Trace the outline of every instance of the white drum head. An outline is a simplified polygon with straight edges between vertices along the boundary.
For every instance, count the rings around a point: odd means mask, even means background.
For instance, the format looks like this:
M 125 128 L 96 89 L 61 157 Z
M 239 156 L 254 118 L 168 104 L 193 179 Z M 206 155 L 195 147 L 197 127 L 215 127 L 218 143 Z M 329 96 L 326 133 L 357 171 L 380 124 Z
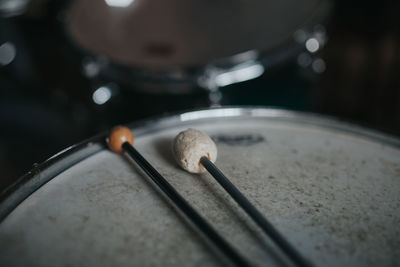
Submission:
M 312 116 L 267 109 L 218 109 L 187 113 L 135 128 L 136 135 L 135 146 L 198 211 L 211 222 L 220 233 L 257 266 L 285 266 L 288 262 L 282 254 L 231 199 L 209 174 L 193 175 L 181 170 L 172 159 L 170 147 L 173 137 L 180 131 L 190 127 L 202 130 L 212 136 L 217 143 L 218 151 L 217 165 L 231 180 L 299 251 L 317 266 L 395 266 L 400 255 L 400 166 L 400 142 L 368 131 Z M 47 168 L 32 176 L 30 186 L 49 180 L 17 206 L 0 224 L 0 261 L 5 266 L 213 266 L 226 264 L 219 254 L 189 225 L 134 164 L 126 158 L 103 148 L 53 177 L 45 177 Z M 29 188 L 22 186 L 7 199 L 16 199 L 16 193 L 25 194 Z M 86 148 L 73 152 L 70 156 L 78 153 L 96 144 L 88 143 Z M 7 203 L 3 201 L 0 211 L 4 211 Z M 62 162 L 62 155 L 56 157 L 57 162 Z
M 285 43 L 291 39 L 294 32 L 300 28 L 313 25 L 326 17 L 330 4 L 330 0 L 308 0 L 302 1 L 288 0 L 274 1 L 252 0 L 219 1 L 151 0 L 73 0 L 68 11 L 67 29 L 73 41 L 79 46 L 93 54 L 103 56 L 124 65 L 158 68 L 176 66 L 197 66 L 253 49 L 267 51 Z

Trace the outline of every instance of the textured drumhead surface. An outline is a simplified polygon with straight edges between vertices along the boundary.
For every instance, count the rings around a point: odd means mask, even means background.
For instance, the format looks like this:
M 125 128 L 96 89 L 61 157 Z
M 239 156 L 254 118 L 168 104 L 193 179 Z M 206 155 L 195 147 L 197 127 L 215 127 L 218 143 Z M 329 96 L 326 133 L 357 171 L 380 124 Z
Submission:
M 253 49 L 265 51 L 287 42 L 292 36 L 295 31 L 306 25 L 309 26 L 319 21 L 327 15 L 331 2 L 327 0 L 305 0 L 301 1 L 289 0 L 274 1 L 256 0 L 215 1 L 155 0 L 104 0 L 73 0 L 68 11 L 67 29 L 71 38 L 77 45 L 94 54 L 104 56 L 115 62 L 127 65 L 133 65 L 153 67 L 168 67 L 180 65 L 189 66 L 208 63 L 215 60 Z M 131 3 L 125 7 L 116 7 L 113 3 Z
M 341 131 L 287 121 L 272 120 L 267 118 L 216 118 L 174 124 L 159 130 L 150 131 L 136 138 L 135 146 L 184 197 L 213 224 L 218 231 L 256 265 L 281 265 L 287 262 L 282 255 L 208 174 L 192 175 L 181 170 L 172 159 L 170 147 L 173 137 L 180 131 L 190 127 L 205 131 L 216 140 L 219 154 L 216 163 L 231 180 L 302 254 L 318 266 L 394 266 L 400 255 L 400 153 L 399 149 Z M 218 253 L 181 216 L 136 167 L 134 163 L 122 156 L 104 150 L 71 167 L 47 183 L 21 203 L 0 225 L 0 259 L 4 266 L 210 266 L 226 264 Z

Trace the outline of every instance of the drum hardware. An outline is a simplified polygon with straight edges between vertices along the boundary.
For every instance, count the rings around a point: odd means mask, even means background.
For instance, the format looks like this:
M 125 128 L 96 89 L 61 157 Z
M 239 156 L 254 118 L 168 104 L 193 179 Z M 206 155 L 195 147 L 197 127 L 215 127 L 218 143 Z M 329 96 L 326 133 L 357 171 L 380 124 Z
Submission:
M 89 57 L 88 56 L 82 59 L 82 61 L 81 66 L 82 64 L 82 71 L 84 75 L 88 78 L 93 78 L 99 75 L 101 69 L 105 67 L 108 63 L 107 59 L 103 57 L 97 57 L 95 58 Z
M 1 1 L 0 2 L 0 17 L 5 17 L 5 18 L 17 16 L 23 14 L 28 7 L 29 3 L 30 5 L 30 0 L 3 0 Z
M 122 8 L 123 7 L 127 7 L 133 3 L 135 1 L 133 0 L 105 0 L 106 4 L 110 6 L 111 7 L 115 7 L 119 8 L 118 7 Z
M 294 40 L 299 44 L 304 46 L 304 50 L 297 57 L 297 63 L 300 67 L 305 68 L 310 67 L 313 72 L 319 74 L 323 73 L 326 69 L 326 65 L 325 61 L 321 58 L 316 55 L 325 45 L 327 41 L 326 30 L 323 25 L 318 24 L 313 27 L 313 30 L 310 32 L 306 31 L 302 29 L 295 32 L 293 36 Z
M 321 50 L 326 43 L 326 34 L 325 29 L 322 25 L 318 24 L 310 30 L 299 30 L 294 33 L 292 38 L 295 42 L 287 45 L 283 47 L 272 50 L 267 53 L 257 50 L 251 50 L 237 54 L 228 58 L 219 59 L 211 62 L 202 67 L 198 66 L 194 68 L 176 68 L 160 69 L 142 68 L 121 66 L 109 61 L 105 56 L 87 55 L 82 61 L 82 72 L 87 78 L 95 81 L 100 79 L 100 82 L 95 82 L 101 87 L 109 81 L 115 81 L 115 84 L 126 85 L 140 91 L 143 90 L 148 93 L 162 94 L 166 92 L 174 94 L 187 94 L 193 92 L 194 87 L 202 89 L 208 94 L 209 106 L 214 107 L 220 107 L 223 95 L 220 89 L 238 83 L 258 78 L 263 75 L 266 70 L 273 67 L 287 62 L 297 55 L 297 65 L 303 68 L 309 68 L 315 73 L 319 74 L 324 72 L 326 68 L 325 61 L 319 57 L 317 52 Z
M 112 129 L 109 138 L 109 146 L 112 151 L 119 153 L 126 152 L 163 192 L 190 221 L 211 241 L 212 241 L 215 246 L 238 266 L 250 266 L 246 259 L 235 250 L 211 225 L 187 202 L 165 178 L 133 147 L 133 134 L 128 127 L 117 126 Z
M 261 76 L 264 72 L 264 65 L 257 60 L 259 54 L 256 50 L 251 50 L 234 56 L 230 60 L 230 62 L 226 60 L 215 64 L 211 64 L 206 66 L 203 72 L 203 74 L 198 77 L 197 82 L 198 86 L 205 89 L 209 92 L 209 102 L 211 107 L 219 107 L 223 96 L 219 88 L 242 82 L 247 81 Z
M 14 59 L 16 55 L 16 49 L 14 44 L 10 42 L 6 42 L 0 45 L 0 67 L 6 66 L 7 65 L 11 63 Z
M 95 87 L 92 94 L 92 100 L 95 104 L 100 105 L 106 104 L 108 102 L 113 98 L 117 97 L 120 94 L 120 90 L 118 85 L 114 83 L 100 83 L 101 85 Z
M 187 86 L 190 84 L 202 88 L 208 93 L 209 105 L 213 107 L 219 107 L 223 96 L 219 88 L 260 77 L 264 72 L 265 67 L 259 60 L 246 58 L 248 59 L 232 67 L 224 66 L 225 62 L 212 64 L 207 65 L 201 72 L 193 76 L 188 76 L 183 72 L 178 70 L 174 72 L 160 72 L 157 74 L 153 72 L 139 71 L 135 73 L 136 79 L 136 85 L 139 87 L 143 86 L 142 82 L 146 83 L 146 88 L 153 88 L 153 93 L 165 93 L 162 88 L 171 85 L 171 93 L 188 93 L 192 90 Z M 86 77 L 95 80 L 103 76 L 107 76 L 106 80 L 119 80 L 123 85 L 131 82 L 128 80 L 115 78 L 121 74 L 120 70 L 111 71 L 114 69 L 105 58 L 101 57 L 97 58 L 89 58 L 88 56 L 82 64 L 82 70 Z M 237 56 L 238 58 L 245 59 L 244 55 L 259 55 L 254 51 L 249 51 Z M 107 82 L 96 82 L 98 88 L 107 87 Z M 107 66 L 109 71 L 105 74 L 100 72 Z M 113 83 L 115 87 L 118 84 Z

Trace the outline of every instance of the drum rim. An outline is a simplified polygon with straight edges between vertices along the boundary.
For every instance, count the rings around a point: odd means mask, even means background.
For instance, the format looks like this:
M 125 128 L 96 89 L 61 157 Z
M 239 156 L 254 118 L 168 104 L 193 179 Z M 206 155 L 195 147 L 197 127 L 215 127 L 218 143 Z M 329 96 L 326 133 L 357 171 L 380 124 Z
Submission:
M 174 127 L 177 123 L 188 122 L 192 122 L 200 120 L 223 118 L 239 118 L 246 117 L 275 119 L 278 121 L 283 121 L 300 123 L 307 126 L 312 126 L 328 130 L 333 130 L 362 138 L 389 146 L 395 148 L 400 149 L 400 139 L 391 135 L 340 120 L 337 118 L 309 112 L 299 111 L 277 108 L 252 106 L 254 107 L 230 107 L 208 108 L 184 111 L 143 120 L 127 124 L 128 127 L 135 130 L 135 135 L 140 136 L 163 129 L 167 126 Z M 35 164 L 29 172 L 22 176 L 0 193 L 0 223 L 21 203 L 28 197 L 41 187 L 61 173 L 83 160 L 101 151 L 107 147 L 106 140 L 107 132 L 104 132 L 85 140 L 77 144 L 67 147 L 39 164 Z

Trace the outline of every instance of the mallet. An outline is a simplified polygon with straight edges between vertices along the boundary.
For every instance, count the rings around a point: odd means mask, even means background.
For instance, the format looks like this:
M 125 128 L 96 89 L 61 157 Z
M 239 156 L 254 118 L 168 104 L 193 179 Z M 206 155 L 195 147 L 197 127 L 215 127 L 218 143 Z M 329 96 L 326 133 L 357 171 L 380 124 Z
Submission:
M 234 263 L 239 266 L 250 266 L 247 260 L 241 255 L 216 231 L 168 182 L 133 146 L 134 137 L 132 132 L 128 127 L 118 126 L 112 129 L 108 139 L 108 143 L 111 150 L 118 153 L 126 152 L 137 164 L 152 180 L 165 194 L 186 216 L 218 249 Z
M 311 263 L 302 257 L 299 253 L 273 226 L 251 203 L 229 180 L 217 167 L 214 163 L 217 157 L 217 149 L 215 144 L 209 136 L 199 130 L 189 129 L 180 133 L 174 138 L 173 149 L 176 160 L 180 166 L 189 172 L 194 173 L 200 173 L 205 171 L 205 168 L 229 194 L 258 225 L 280 248 L 297 266 L 311 266 Z

